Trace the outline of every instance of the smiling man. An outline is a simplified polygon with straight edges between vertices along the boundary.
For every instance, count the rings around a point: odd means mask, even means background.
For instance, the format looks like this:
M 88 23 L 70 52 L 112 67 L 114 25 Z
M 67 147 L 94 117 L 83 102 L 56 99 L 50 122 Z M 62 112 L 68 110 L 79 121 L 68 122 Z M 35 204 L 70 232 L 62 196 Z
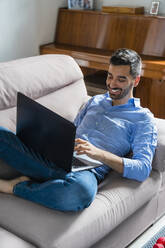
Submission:
M 80 112 L 75 121 L 77 128 L 78 144 L 75 149 L 78 154 L 85 154 L 104 163 L 106 165 L 93 170 L 97 177 L 103 180 L 104 176 L 109 172 L 110 168 L 118 172 L 123 174 L 124 177 L 141 181 L 145 180 L 149 175 L 151 171 L 151 165 L 157 142 L 157 133 L 153 115 L 149 110 L 140 106 L 140 100 L 133 97 L 133 88 L 138 86 L 140 78 L 142 64 L 140 56 L 135 51 L 128 49 L 119 49 L 114 53 L 110 59 L 110 63 L 106 83 L 108 91 L 106 94 L 94 96 L 88 103 L 84 109 Z M 130 159 L 125 156 L 131 152 L 133 154 Z M 84 133 L 84 127 L 89 128 Z
M 137 86 L 139 82 L 140 78 L 139 74 L 136 78 L 133 78 L 130 74 L 130 66 L 126 65 L 116 66 L 112 64 L 110 64 L 107 79 L 107 86 L 110 95 L 113 100 L 113 105 L 118 105 L 126 103 L 129 99 L 133 97 L 133 88 Z
M 45 164 L 45 160 L 38 157 L 35 153 L 28 150 L 15 134 L 8 130 L 0 126 L 0 137 L 1 141 L 0 148 L 0 158 L 16 169 L 21 172 L 24 176 L 11 180 L 0 180 L 0 191 L 5 193 L 14 194 L 21 197 L 54 209 L 64 211 L 77 211 L 89 206 L 96 196 L 98 185 L 112 169 L 118 172 L 124 177 L 139 181 L 144 181 L 149 175 L 152 169 L 151 165 L 157 143 L 157 133 L 153 115 L 149 110 L 140 106 L 140 100 L 133 97 L 133 88 L 137 86 L 140 80 L 141 66 L 141 59 L 136 52 L 128 49 L 119 49 L 111 57 L 106 83 L 108 91 L 106 94 L 95 96 L 91 98 L 83 109 L 78 114 L 74 122 L 77 127 L 76 134 L 76 142 L 75 151 L 79 154 L 85 154 L 94 159 L 101 161 L 104 164 L 94 169 L 68 173 L 58 168 L 50 162 Z M 131 153 L 132 157 L 126 156 Z

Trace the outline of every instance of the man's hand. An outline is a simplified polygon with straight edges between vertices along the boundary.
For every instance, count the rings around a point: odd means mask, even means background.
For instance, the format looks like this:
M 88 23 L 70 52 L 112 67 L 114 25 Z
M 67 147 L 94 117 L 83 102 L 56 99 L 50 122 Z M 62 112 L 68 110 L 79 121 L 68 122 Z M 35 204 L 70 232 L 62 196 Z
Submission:
M 100 159 L 100 154 L 101 150 L 93 145 L 89 142 L 85 140 L 79 138 L 78 137 L 75 141 L 76 144 L 74 149 L 77 153 L 77 155 L 85 154 L 89 156 L 89 157 L 93 159 L 98 160 Z
M 91 158 L 99 161 L 107 165 L 111 168 L 120 173 L 123 173 L 123 162 L 122 158 L 116 155 L 111 153 L 111 152 L 106 151 L 96 147 L 89 142 L 85 140 L 78 138 L 75 141 L 76 144 L 74 149 L 77 153 L 77 155 L 85 154 L 89 156 Z

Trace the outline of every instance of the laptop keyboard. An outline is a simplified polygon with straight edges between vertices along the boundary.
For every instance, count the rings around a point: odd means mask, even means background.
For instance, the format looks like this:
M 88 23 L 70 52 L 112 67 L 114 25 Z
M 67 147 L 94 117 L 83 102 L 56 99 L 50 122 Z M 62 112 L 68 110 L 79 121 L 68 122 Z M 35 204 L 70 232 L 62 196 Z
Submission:
M 86 164 L 75 157 L 73 155 L 72 162 L 72 168 L 78 168 L 84 166 L 82 167 L 87 166 Z

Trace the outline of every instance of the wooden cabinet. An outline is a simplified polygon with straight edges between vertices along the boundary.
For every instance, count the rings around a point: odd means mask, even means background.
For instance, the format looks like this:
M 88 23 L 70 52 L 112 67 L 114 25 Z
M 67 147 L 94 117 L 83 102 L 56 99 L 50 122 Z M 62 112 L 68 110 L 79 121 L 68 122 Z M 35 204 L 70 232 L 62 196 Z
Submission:
M 67 54 L 73 57 L 81 67 L 83 71 L 92 70 L 104 71 L 108 69 L 109 63 L 109 59 L 113 51 L 122 47 L 126 47 L 137 51 L 141 56 L 143 61 L 142 76 L 141 81 L 136 90 L 135 96 L 141 98 L 142 105 L 149 108 L 154 113 L 156 117 L 165 118 L 165 17 L 161 16 L 133 15 L 126 14 L 104 13 L 100 11 L 70 10 L 62 8 L 59 11 L 57 23 L 55 39 L 53 43 L 40 46 L 40 54 L 49 54 L 54 53 L 63 54 Z M 88 89 L 94 93 L 95 82 L 88 82 Z M 99 93 L 99 86 L 102 94 L 104 86 L 97 84 L 96 85 L 96 94 Z

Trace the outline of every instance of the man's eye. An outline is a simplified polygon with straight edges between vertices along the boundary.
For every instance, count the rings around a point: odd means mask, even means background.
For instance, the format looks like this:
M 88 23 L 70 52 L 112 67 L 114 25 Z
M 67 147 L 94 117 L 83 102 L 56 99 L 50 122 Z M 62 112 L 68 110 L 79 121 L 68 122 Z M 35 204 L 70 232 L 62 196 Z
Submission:
M 119 82 L 122 83 L 126 81 L 125 79 L 118 79 Z
M 108 74 L 107 77 L 108 79 L 112 79 L 112 76 Z

